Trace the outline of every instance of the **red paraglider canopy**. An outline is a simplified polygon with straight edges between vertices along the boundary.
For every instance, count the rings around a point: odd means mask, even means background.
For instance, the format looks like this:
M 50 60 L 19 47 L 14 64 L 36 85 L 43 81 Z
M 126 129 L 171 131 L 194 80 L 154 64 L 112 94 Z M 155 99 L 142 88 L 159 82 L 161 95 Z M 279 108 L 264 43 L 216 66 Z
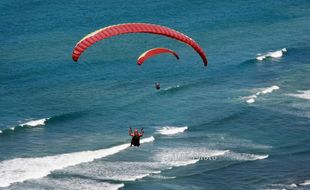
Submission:
M 122 24 L 109 26 L 98 30 L 89 34 L 79 41 L 74 48 L 72 55 L 73 61 L 78 61 L 80 56 L 88 47 L 92 45 L 98 41 L 118 35 L 130 33 L 149 33 L 166 36 L 180 41 L 190 46 L 199 54 L 203 61 L 206 67 L 208 62 L 204 52 L 202 48 L 194 40 L 187 36 L 179 32 L 174 30 L 167 27 L 162 26 L 153 24 L 139 23 L 128 23 L 126 24 Z
M 154 48 L 152 49 L 151 49 L 141 54 L 137 60 L 137 64 L 140 65 L 142 65 L 143 64 L 145 60 L 149 59 L 149 58 L 159 54 L 165 53 L 169 53 L 173 55 L 178 59 L 179 59 L 179 57 L 177 53 L 169 49 L 165 48 Z

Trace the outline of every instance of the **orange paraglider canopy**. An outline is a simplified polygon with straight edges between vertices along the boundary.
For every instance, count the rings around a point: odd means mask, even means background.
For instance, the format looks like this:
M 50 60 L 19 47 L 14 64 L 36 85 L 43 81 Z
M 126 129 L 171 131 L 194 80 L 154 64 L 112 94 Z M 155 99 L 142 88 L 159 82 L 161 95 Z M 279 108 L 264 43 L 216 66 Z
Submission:
M 149 59 L 149 58 L 159 54 L 166 53 L 168 53 L 173 55 L 177 58 L 175 59 L 179 59 L 179 57 L 177 53 L 169 49 L 165 48 L 155 48 L 148 50 L 141 54 L 137 60 L 137 64 L 140 65 L 142 65 L 143 64 L 145 60 Z
M 81 54 L 89 47 L 98 41 L 118 35 L 130 33 L 149 33 L 154 34 L 161 35 L 175 39 L 184 43 L 192 47 L 200 56 L 203 61 L 204 65 L 207 66 L 208 62 L 205 54 L 203 50 L 198 43 L 189 37 L 175 30 L 162 26 L 153 24 L 141 23 L 128 23 L 126 24 L 122 24 L 109 26 L 98 30 L 91 33 L 87 35 L 77 43 L 73 50 L 72 57 L 73 61 L 78 61 Z

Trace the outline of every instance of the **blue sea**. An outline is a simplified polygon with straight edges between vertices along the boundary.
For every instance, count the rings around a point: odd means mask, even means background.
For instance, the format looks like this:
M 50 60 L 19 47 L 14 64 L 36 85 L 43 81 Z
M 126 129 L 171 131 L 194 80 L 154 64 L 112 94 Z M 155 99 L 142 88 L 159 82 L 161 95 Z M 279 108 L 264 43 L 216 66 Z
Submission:
M 0 5 L 0 189 L 89 189 L 151 190 L 210 189 L 310 189 L 310 0 L 269 0 L 255 1 L 175 0 L 170 1 L 156 0 L 132 1 L 116 0 L 112 1 L 86 0 L 57 1 L 47 0 L 1 0 Z M 71 57 L 75 44 L 86 35 L 95 30 L 111 25 L 131 22 L 152 23 L 169 27 L 184 33 L 199 43 L 206 53 L 209 63 L 205 68 L 199 55 L 190 47 L 171 38 L 150 34 L 130 34 L 118 36 L 101 41 L 86 50 L 76 64 Z M 167 53 L 153 57 L 140 66 L 135 63 L 140 54 L 153 47 L 166 47 L 178 53 L 180 61 Z M 128 127 L 146 130 L 139 147 L 129 147 Z M 156 81 L 162 85 L 160 91 L 153 88 Z

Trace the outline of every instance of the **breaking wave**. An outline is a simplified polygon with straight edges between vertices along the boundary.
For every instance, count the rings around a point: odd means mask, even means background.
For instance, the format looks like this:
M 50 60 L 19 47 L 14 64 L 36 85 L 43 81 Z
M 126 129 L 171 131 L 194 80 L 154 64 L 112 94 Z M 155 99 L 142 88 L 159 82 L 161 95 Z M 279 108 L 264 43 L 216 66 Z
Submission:
M 275 85 L 270 87 L 264 88 L 257 89 L 259 90 L 256 93 L 249 96 L 242 97 L 242 100 L 243 98 L 246 102 L 246 103 L 250 104 L 254 103 L 259 96 L 266 94 L 271 93 L 276 90 L 279 90 L 280 88 L 279 86 Z
M 0 134 L 3 134 L 10 133 L 25 127 L 35 127 L 44 126 L 50 118 L 42 118 L 44 119 L 31 120 L 21 124 L 11 127 L 10 127 L 0 130 Z
M 307 188 L 303 186 L 309 186 L 310 184 L 310 180 L 305 180 L 304 182 L 300 183 L 284 184 L 275 184 L 267 185 L 273 189 L 280 189 L 278 190 L 282 189 L 280 190 L 285 189 L 297 189 L 301 188 L 302 189 Z
M 310 180 L 305 180 L 305 181 L 299 184 L 299 185 L 306 186 L 310 185 Z
M 163 135 L 174 135 L 179 133 L 183 133 L 184 131 L 188 129 L 188 127 L 187 126 L 181 127 L 165 126 L 157 130 L 157 132 Z
M 87 176 L 88 178 L 102 180 L 111 180 L 119 182 L 129 181 L 133 181 L 147 177 L 162 179 L 166 179 L 167 180 L 177 178 L 175 177 L 168 177 L 159 175 L 163 170 L 167 170 L 171 169 L 175 167 L 185 166 L 197 163 L 199 160 L 198 155 L 195 156 L 193 151 L 198 152 L 200 156 L 211 157 L 224 155 L 228 151 L 212 150 L 199 149 L 185 148 L 166 148 L 155 151 L 151 161 L 138 162 L 136 161 L 109 161 L 101 160 L 97 162 L 90 162 L 78 165 L 74 167 L 70 167 L 60 172 L 70 176 Z M 135 172 L 131 172 L 134 167 Z
M 10 126 L 6 128 L 0 130 L 0 135 L 2 135 L 11 134 L 11 133 L 27 127 L 28 128 L 36 127 L 40 127 L 45 125 L 48 124 L 52 124 L 65 121 L 66 120 L 70 120 L 81 117 L 87 114 L 87 111 L 79 111 L 79 112 L 61 113 L 63 114 L 55 115 L 50 117 L 39 119 L 34 119 L 36 120 L 30 119 L 25 120 L 14 126 Z
M 130 144 L 123 144 L 109 148 L 92 151 L 86 151 L 49 156 L 32 158 L 17 158 L 0 162 L 0 187 L 5 187 L 9 186 L 13 183 L 20 182 L 31 179 L 36 179 L 44 177 L 48 175 L 53 171 L 62 169 L 71 166 L 77 165 L 83 163 L 88 162 L 111 155 L 115 154 L 128 148 Z M 151 142 L 155 140 L 153 136 L 149 137 L 141 140 L 141 143 L 146 143 Z
M 288 49 L 284 48 L 283 49 L 271 52 L 269 52 L 265 54 L 257 54 L 259 55 L 255 58 L 260 61 L 264 60 L 268 58 L 278 58 L 282 57 L 285 52 L 287 52 L 287 50 Z
M 300 91 L 302 90 L 296 92 L 299 92 L 295 94 L 286 94 L 289 96 L 296 97 L 297 98 L 310 100 L 310 90 Z
M 45 118 L 41 119 L 29 121 L 25 123 L 20 124 L 19 126 L 23 127 L 25 126 L 34 127 L 41 126 L 45 125 L 46 121 L 50 119 L 51 118 Z
M 152 175 L 154 176 L 150 176 L 153 178 L 163 180 L 171 179 L 175 179 L 176 177 L 177 176 L 168 177 L 170 176 L 156 175 Z

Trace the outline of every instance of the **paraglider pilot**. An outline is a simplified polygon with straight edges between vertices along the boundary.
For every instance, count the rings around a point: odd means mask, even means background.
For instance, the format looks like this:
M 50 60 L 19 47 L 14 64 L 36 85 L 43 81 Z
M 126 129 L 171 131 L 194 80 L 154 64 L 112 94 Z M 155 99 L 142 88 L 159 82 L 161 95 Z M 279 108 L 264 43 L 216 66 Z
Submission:
M 155 83 L 155 87 L 158 91 L 160 88 L 160 83 Z
M 133 137 L 132 138 L 130 146 L 140 146 L 140 137 L 142 137 L 144 133 L 143 127 L 142 129 L 141 127 L 141 132 L 139 133 L 138 129 L 135 128 L 133 134 L 132 132 L 132 128 L 130 127 L 128 131 L 129 136 Z

